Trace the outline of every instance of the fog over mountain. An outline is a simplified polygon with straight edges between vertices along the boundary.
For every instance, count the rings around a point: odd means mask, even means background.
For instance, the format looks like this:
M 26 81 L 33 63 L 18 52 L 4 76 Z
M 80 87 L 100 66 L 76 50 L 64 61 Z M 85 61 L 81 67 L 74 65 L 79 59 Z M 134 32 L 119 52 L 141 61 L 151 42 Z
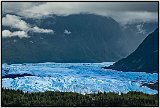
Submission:
M 72 15 L 73 14 L 88 13 L 100 15 L 105 16 L 109 16 L 116 20 L 118 22 L 122 24 L 132 23 L 141 22 L 153 22 L 158 21 L 158 2 L 3 2 L 2 5 L 2 13 L 12 13 L 17 14 L 21 16 L 37 19 L 41 19 L 42 17 L 47 16 L 54 14 L 62 16 Z
M 148 35 L 145 39 L 139 46 L 136 50 L 127 57 L 120 60 L 114 64 L 108 67 L 105 68 L 109 69 L 113 69 L 123 71 L 138 71 L 143 72 L 158 73 L 159 70 L 158 69 L 159 65 L 158 67 L 158 60 L 159 62 L 158 57 L 159 53 L 158 44 L 159 43 L 158 40 L 159 39 L 158 36 L 158 27 L 155 31 Z

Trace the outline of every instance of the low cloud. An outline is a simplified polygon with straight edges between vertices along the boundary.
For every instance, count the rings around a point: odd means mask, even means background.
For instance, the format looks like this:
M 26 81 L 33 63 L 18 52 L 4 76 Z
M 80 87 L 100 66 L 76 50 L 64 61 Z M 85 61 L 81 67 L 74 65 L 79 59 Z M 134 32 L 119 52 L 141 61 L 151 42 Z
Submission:
M 121 12 L 109 13 L 108 17 L 109 16 L 110 16 L 120 23 L 121 24 L 123 25 L 128 24 L 136 23 L 145 22 L 158 22 L 158 13 L 156 12 L 150 12 L 144 11 L 146 12 L 142 11 L 137 11 L 131 12 L 127 11 L 125 12 Z M 105 13 L 104 14 L 105 16 Z
M 143 34 L 145 34 L 145 30 L 143 28 L 143 24 L 140 24 L 135 27 L 137 27 L 138 33 Z
M 71 32 L 65 29 L 64 32 L 64 34 L 68 35 L 72 33 Z
M 34 32 L 41 33 L 54 33 L 54 31 L 50 29 L 43 29 L 36 26 L 32 28 L 33 33 Z
M 6 16 L 2 18 L 2 25 L 7 26 L 14 27 L 12 28 L 17 28 L 21 30 L 25 30 L 25 31 L 29 29 L 30 27 L 25 21 L 21 20 L 21 17 L 13 15 L 7 14 Z
M 22 21 L 21 17 L 14 15 L 7 14 L 6 16 L 2 18 L 2 25 L 4 26 L 8 26 L 12 28 L 16 28 L 20 30 L 23 30 L 21 31 L 11 32 L 8 30 L 4 30 L 2 35 L 4 36 L 2 37 L 11 37 L 15 36 L 22 37 L 27 37 L 27 32 L 30 31 L 38 33 L 54 33 L 54 31 L 50 29 L 45 29 L 37 27 L 38 26 L 33 27 L 29 24 L 23 20 Z
M 18 31 L 12 32 L 8 30 L 3 30 L 2 32 L 2 36 L 3 38 L 14 37 L 18 36 L 20 38 L 25 38 L 23 37 L 28 38 L 28 36 L 26 32 L 22 31 Z

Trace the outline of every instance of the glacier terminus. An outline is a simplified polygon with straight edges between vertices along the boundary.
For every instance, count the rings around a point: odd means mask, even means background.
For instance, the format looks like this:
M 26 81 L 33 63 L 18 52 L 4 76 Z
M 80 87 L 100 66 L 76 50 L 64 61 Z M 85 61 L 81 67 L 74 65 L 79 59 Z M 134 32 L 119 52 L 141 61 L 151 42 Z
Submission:
M 52 91 L 71 92 L 75 92 L 83 94 L 86 94 L 102 92 L 107 92 L 126 93 L 130 91 L 140 91 L 149 94 L 155 94 L 159 92 L 157 90 L 153 90 L 145 86 L 142 85 L 145 83 L 155 83 L 158 79 L 158 74 L 156 73 L 150 74 L 152 73 L 140 72 L 127 72 L 117 71 L 109 69 L 104 69 L 101 67 L 111 65 L 115 62 L 92 63 L 57 63 L 47 62 L 45 63 L 35 63 L 13 64 L 2 64 L 2 87 L 4 88 L 13 89 L 17 90 L 17 89 L 21 90 L 25 92 L 37 92 Z

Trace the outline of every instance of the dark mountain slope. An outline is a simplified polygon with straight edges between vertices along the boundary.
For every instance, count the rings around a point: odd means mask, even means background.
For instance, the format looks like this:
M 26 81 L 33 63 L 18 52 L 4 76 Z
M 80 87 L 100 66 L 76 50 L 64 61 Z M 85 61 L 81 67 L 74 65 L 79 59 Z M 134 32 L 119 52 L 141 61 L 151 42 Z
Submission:
M 39 20 L 28 19 L 24 19 L 27 23 L 34 24 L 41 28 L 52 29 L 56 32 L 53 34 L 49 34 L 29 32 L 30 38 L 23 38 L 21 39 L 17 37 L 9 38 L 2 38 L 2 62 L 11 63 L 35 62 L 92 62 L 115 61 L 125 56 L 124 51 L 121 41 L 123 38 L 121 27 L 115 20 L 109 17 L 105 17 L 91 14 L 76 14 L 78 15 L 60 16 L 53 16 Z M 69 34 L 65 34 L 64 31 L 66 30 L 72 33 Z M 7 28 L 3 26 L 2 29 L 13 29 L 11 28 Z
M 106 17 L 92 14 L 73 14 L 75 15 L 63 16 L 59 16 L 53 15 L 49 16 L 39 19 L 33 19 L 21 17 L 25 22 L 33 26 L 38 26 L 39 28 L 50 29 L 54 30 L 55 32 L 54 34 L 46 33 L 37 33 L 29 31 L 28 34 L 31 38 L 23 38 L 21 39 L 17 37 L 7 38 L 2 38 L 2 62 L 11 63 L 37 62 L 96 62 L 113 61 L 117 61 L 122 58 L 127 56 L 131 51 L 135 50 L 136 46 L 134 44 L 139 45 L 142 40 L 147 36 L 143 34 L 137 34 L 137 27 L 136 29 L 137 24 L 133 25 L 128 25 L 124 28 L 120 24 L 110 17 Z M 14 28 L 2 26 L 2 30 L 18 31 L 19 30 Z M 149 28 L 150 24 L 146 26 L 143 24 L 146 28 L 145 30 L 151 31 L 157 24 L 153 24 L 152 28 Z M 65 34 L 64 31 L 67 30 L 71 34 Z M 6 14 L 3 14 L 4 18 Z
M 125 38 L 124 37 L 124 41 L 123 43 L 126 50 L 126 54 L 128 54 L 125 56 L 128 56 L 131 52 L 135 51 L 138 46 L 142 43 L 144 39 L 158 27 L 158 23 L 156 22 L 142 22 L 140 23 L 126 24 L 123 28 L 123 35 Z
M 114 64 L 108 67 L 106 67 L 104 68 L 117 70 L 124 71 L 139 71 L 153 73 L 158 73 L 158 58 L 159 54 L 157 53 L 159 53 L 158 46 L 159 45 L 158 42 L 158 30 L 157 28 L 154 32 L 147 36 L 144 40 L 139 46 L 136 50 L 127 57 L 123 59 L 120 60 Z

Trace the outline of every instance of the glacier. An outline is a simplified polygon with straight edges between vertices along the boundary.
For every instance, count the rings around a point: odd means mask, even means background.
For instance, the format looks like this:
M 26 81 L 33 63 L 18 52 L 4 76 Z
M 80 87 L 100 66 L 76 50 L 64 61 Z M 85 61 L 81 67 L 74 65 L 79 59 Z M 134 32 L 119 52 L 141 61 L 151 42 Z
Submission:
M 48 62 L 44 63 L 35 63 L 13 64 L 2 64 L 2 87 L 4 88 L 13 89 L 17 90 L 17 89 L 21 90 L 25 92 L 37 92 L 52 91 L 71 92 L 75 92 L 83 94 L 95 93 L 100 92 L 107 92 L 126 93 L 130 91 L 140 91 L 149 94 L 157 94 L 158 92 L 157 90 L 153 90 L 145 86 L 141 86 L 145 83 L 153 83 L 157 81 L 158 79 L 158 74 L 156 73 L 150 74 L 152 73 L 140 72 L 125 72 L 108 69 L 103 69 L 102 67 L 111 65 L 115 62 L 92 63 L 57 63 Z M 12 78 L 3 78 L 3 76 L 13 74 L 25 74 L 25 73 L 33 75 L 34 76 L 27 76 Z

